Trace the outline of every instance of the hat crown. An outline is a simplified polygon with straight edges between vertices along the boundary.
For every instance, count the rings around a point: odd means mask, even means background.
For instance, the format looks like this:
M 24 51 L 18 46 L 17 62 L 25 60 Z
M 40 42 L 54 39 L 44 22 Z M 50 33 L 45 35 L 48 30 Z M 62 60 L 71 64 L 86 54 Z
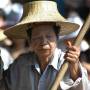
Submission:
M 31 6 L 30 4 L 32 12 L 35 13 L 39 13 L 44 11 L 44 13 L 49 12 L 47 13 L 52 12 L 56 12 L 57 10 L 57 4 L 53 1 L 33 1 L 35 2 L 31 2 Z
M 36 17 L 38 17 L 34 19 L 37 21 L 37 19 L 41 20 L 42 21 L 46 21 L 42 19 L 45 19 L 42 17 L 48 17 L 46 16 L 51 17 L 48 19 L 53 19 L 51 18 L 52 16 L 54 20 L 55 17 L 55 19 L 59 17 L 60 17 L 61 20 L 61 18 L 58 11 L 57 7 L 57 3 L 54 1 L 35 1 L 28 3 L 24 6 L 24 10 L 23 17 L 25 17 L 25 18 L 21 18 L 26 20 L 26 16 L 27 17 L 30 17 L 27 19 L 30 19 L 32 21 L 33 18 Z M 62 19 L 64 19 L 63 17 Z M 27 7 L 28 7 L 28 8 L 27 9 Z M 57 17 L 56 18 L 56 16 L 57 16 Z

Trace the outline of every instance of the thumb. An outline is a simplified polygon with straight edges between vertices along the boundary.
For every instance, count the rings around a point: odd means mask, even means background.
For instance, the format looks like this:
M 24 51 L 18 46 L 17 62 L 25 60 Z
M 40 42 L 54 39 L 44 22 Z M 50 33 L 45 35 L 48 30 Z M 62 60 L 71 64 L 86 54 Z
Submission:
M 71 47 L 72 45 L 73 44 L 69 41 L 67 41 L 66 45 L 67 43 L 67 47 Z

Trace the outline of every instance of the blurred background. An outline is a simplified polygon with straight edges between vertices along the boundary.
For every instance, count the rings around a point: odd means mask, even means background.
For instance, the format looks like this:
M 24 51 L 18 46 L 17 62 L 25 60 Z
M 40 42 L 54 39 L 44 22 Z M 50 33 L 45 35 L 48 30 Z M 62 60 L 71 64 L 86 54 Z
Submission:
M 9 65 L 10 64 L 12 63 L 14 59 L 16 59 L 19 55 L 23 53 L 28 52 L 29 49 L 27 48 L 30 48 L 28 43 L 27 40 L 21 39 L 15 39 L 11 37 L 8 37 L 3 34 L 4 29 L 14 25 L 19 22 L 23 14 L 23 4 L 27 3 L 28 2 L 33 1 L 31 0 L 0 0 L 0 47 L 2 50 L 3 51 L 2 56 L 4 63 L 5 67 L 3 68 L 7 69 Z M 58 42 L 58 47 L 65 51 L 66 49 L 66 41 L 69 40 L 73 41 L 77 35 L 82 26 L 85 21 L 87 17 L 90 12 L 90 0 L 53 0 L 57 2 L 57 6 L 60 13 L 67 19 L 68 19 L 68 21 L 76 23 L 80 25 L 80 28 L 75 32 L 69 35 L 65 36 L 61 36 L 59 41 Z M 88 72 L 89 78 L 90 80 L 90 29 L 86 34 L 80 46 L 81 47 L 81 51 L 80 60 L 85 68 L 86 68 Z

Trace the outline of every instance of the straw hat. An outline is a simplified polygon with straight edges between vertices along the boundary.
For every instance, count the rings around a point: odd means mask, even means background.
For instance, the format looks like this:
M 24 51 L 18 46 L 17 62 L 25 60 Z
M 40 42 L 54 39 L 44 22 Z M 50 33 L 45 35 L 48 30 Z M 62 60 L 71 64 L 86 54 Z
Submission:
M 56 25 L 60 26 L 60 35 L 65 35 L 70 33 L 78 29 L 79 27 L 79 25 L 77 24 L 71 23 L 66 20 L 63 16 L 61 16 L 57 9 L 57 6 L 56 2 L 52 1 L 41 0 L 37 1 L 33 1 L 25 4 L 23 8 L 24 9 L 23 12 L 24 10 L 23 15 L 21 21 L 19 23 L 12 27 L 7 29 L 4 33 L 8 36 L 12 36 L 14 38 L 28 38 L 27 32 L 26 31 L 32 24 L 37 23 L 51 22 L 56 23 Z
M 0 41 L 2 41 L 8 37 L 4 34 L 4 30 L 2 29 L 0 29 Z

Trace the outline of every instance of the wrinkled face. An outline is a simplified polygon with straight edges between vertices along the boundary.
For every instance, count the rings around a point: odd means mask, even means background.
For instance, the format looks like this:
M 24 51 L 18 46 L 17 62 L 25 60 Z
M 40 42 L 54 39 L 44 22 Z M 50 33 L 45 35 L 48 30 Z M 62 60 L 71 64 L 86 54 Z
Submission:
M 37 24 L 39 25 L 35 25 L 32 29 L 31 42 L 31 46 L 35 53 L 40 57 L 48 57 L 52 56 L 53 53 L 56 47 L 56 35 L 53 29 L 53 26 L 50 24 L 51 25 L 47 24 Z

